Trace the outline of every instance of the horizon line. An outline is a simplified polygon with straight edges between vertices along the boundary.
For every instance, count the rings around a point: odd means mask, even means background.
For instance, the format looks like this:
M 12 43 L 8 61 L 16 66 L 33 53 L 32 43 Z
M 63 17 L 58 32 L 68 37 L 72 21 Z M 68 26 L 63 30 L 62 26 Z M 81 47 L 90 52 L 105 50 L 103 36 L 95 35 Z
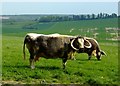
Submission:
M 88 15 L 95 14 L 96 15 L 102 13 L 109 14 L 109 15 L 114 13 L 118 15 L 118 14 L 114 12 L 112 13 L 100 12 L 98 13 L 76 13 L 78 14 L 74 13 L 27 13 L 15 14 L 0 14 L 1 15 L 85 15 L 90 14 Z

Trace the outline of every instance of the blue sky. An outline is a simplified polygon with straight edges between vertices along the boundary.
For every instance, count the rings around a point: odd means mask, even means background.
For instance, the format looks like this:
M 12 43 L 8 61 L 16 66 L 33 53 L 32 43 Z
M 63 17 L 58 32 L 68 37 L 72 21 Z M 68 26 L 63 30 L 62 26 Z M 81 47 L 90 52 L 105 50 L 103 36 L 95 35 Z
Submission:
M 2 5 L 2 14 L 5 15 L 12 15 L 27 14 L 93 14 L 91 13 L 97 14 L 101 12 L 112 14 L 110 13 L 117 13 L 118 15 L 118 3 L 116 2 L 3 2 Z
M 119 0 L 0 0 L 0 2 L 119 2 Z

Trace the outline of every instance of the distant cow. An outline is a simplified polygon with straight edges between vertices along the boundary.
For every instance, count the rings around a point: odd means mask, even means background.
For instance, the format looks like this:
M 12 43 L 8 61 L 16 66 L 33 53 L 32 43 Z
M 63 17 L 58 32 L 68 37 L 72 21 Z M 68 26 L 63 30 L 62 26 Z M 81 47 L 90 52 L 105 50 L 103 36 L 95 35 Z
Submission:
M 74 40 L 75 45 L 76 44 L 75 41 L 78 41 L 80 38 L 82 40 L 82 44 L 80 45 L 84 45 L 82 48 L 78 47 L 77 48 L 77 44 L 76 47 L 73 48 L 79 53 L 87 53 L 88 55 L 88 59 L 90 60 L 92 55 L 96 56 L 97 59 L 100 60 L 101 55 L 106 55 L 106 53 L 100 49 L 100 47 L 98 43 L 95 39 L 86 37 L 79 37 L 75 39 Z M 73 45 L 75 46 L 74 43 Z

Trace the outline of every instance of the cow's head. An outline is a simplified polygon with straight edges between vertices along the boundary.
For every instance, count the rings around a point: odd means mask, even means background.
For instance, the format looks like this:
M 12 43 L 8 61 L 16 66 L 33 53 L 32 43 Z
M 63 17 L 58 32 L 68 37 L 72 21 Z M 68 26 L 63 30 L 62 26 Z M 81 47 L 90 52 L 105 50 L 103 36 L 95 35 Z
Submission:
M 96 56 L 98 60 L 100 60 L 102 55 L 108 56 L 107 55 L 104 51 L 100 50 L 100 52 L 98 52 L 97 56 Z
M 75 50 L 78 51 L 80 49 L 87 48 L 91 48 L 92 46 L 92 44 L 87 40 L 83 37 L 79 36 L 80 37 L 75 37 L 77 38 L 72 39 L 71 43 L 71 47 Z

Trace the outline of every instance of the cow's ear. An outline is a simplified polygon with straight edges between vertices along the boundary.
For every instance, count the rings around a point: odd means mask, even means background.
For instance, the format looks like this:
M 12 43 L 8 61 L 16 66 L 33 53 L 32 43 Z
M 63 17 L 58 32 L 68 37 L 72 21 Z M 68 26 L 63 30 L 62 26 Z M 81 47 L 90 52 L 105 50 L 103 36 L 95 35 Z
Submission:
M 70 39 L 71 42 L 74 38 L 71 38 L 73 39 Z

